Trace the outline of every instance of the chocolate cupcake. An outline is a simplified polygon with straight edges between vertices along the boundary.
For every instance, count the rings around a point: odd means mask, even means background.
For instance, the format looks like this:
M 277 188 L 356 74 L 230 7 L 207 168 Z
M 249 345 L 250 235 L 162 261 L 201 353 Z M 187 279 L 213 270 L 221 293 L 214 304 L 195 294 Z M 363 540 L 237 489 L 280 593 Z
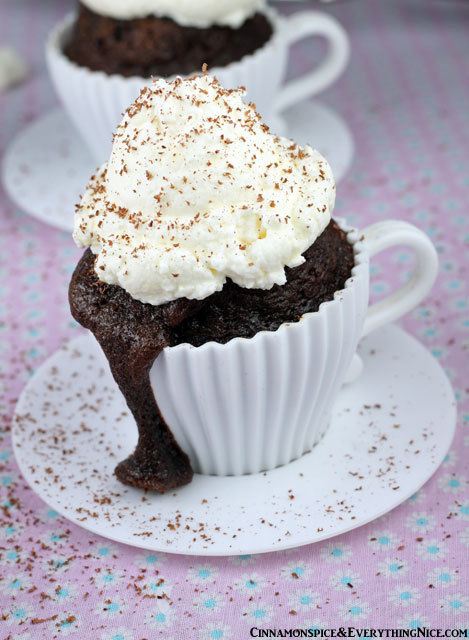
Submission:
M 217 386 L 220 399 L 227 394 L 219 375 L 226 377 L 236 397 L 223 400 L 242 416 L 227 438 L 239 437 L 239 433 L 257 432 L 267 453 L 273 445 L 272 459 L 238 465 L 243 447 L 224 468 L 229 473 L 264 470 L 296 457 L 315 443 L 327 426 L 329 401 L 315 414 L 284 425 L 284 434 L 269 433 L 269 412 L 256 408 L 250 418 L 247 395 L 253 392 L 275 407 L 281 393 L 283 403 L 291 402 L 294 415 L 299 395 L 284 378 L 301 343 L 315 341 L 311 331 L 318 331 L 325 345 L 324 321 L 333 326 L 348 311 L 347 286 L 355 266 L 355 251 L 346 233 L 330 218 L 336 191 L 328 163 L 318 152 L 271 134 L 252 104 L 244 104 L 241 90 L 225 90 L 209 75 L 168 82 L 160 80 L 144 90 L 127 112 L 115 136 L 111 158 L 92 178 L 76 214 L 74 237 L 79 246 L 89 247 L 76 268 L 70 287 L 70 307 L 76 320 L 94 333 L 109 361 L 112 372 L 138 425 L 139 439 L 137 450 L 117 466 L 116 473 L 121 482 L 163 492 L 191 481 L 193 470 L 217 474 L 223 466 L 216 461 L 230 457 L 226 445 L 214 449 L 210 465 L 203 464 L 204 446 L 209 431 L 222 431 L 231 418 L 221 409 L 214 421 L 209 415 L 218 401 L 172 420 L 161 406 L 157 380 L 164 376 L 159 360 L 171 350 L 184 356 L 184 372 L 171 382 L 167 376 L 161 387 L 175 385 L 183 411 L 183 390 L 195 383 L 196 396 L 206 393 L 208 383 Z M 319 380 L 326 397 L 342 380 L 356 344 L 354 340 L 344 350 L 341 369 Z M 298 440 L 295 451 L 284 461 L 283 435 Z M 259 386 L 241 393 L 244 381 L 254 374 Z M 204 447 L 211 452 L 221 433 L 216 433 Z M 192 371 L 199 354 L 211 360 Z M 297 367 L 312 367 L 300 357 Z M 182 384 L 189 371 L 193 382 Z M 197 435 L 200 422 L 202 443 Z M 333 340 L 342 340 L 339 331 Z M 216 370 L 223 362 L 226 370 Z
M 200 71 L 204 63 L 211 68 L 225 66 L 237 61 L 261 48 L 272 37 L 272 27 L 266 15 L 255 10 L 264 4 L 256 0 L 237 4 L 233 11 L 233 3 L 207 2 L 191 3 L 148 0 L 138 6 L 134 3 L 112 3 L 95 0 L 85 0 L 79 3 L 78 14 L 72 28 L 69 41 L 63 51 L 74 62 L 93 71 L 102 71 L 106 73 L 140 77 L 184 75 Z
M 242 0 L 234 4 L 229 0 L 205 0 L 195 3 L 188 0 L 140 0 L 136 2 L 101 0 L 84 0 L 78 3 L 78 12 L 69 16 L 50 35 L 46 50 L 46 56 L 53 83 L 73 122 L 99 163 L 109 157 L 112 136 L 125 110 L 138 94 L 142 86 L 151 84 L 151 77 L 172 77 L 199 73 L 205 63 L 221 77 L 226 86 L 233 87 L 243 84 L 258 87 L 258 91 L 250 90 L 251 99 L 258 101 L 266 94 L 266 104 L 272 104 L 272 89 L 267 93 L 263 87 L 267 67 L 269 80 L 283 73 L 279 42 L 282 37 L 275 12 L 266 9 L 265 0 Z
M 54 29 L 47 42 L 46 55 L 50 74 L 57 93 L 78 131 L 100 164 L 110 155 L 112 136 L 126 108 L 136 97 L 143 85 L 151 86 L 151 76 L 170 77 L 200 73 L 203 63 L 227 88 L 246 87 L 248 97 L 277 132 L 282 132 L 283 123 L 279 113 L 290 105 L 326 87 L 338 77 L 345 67 L 349 53 L 348 39 L 344 30 L 332 17 L 312 11 L 299 12 L 287 18 L 282 17 L 263 0 L 197 0 L 141 0 L 129 2 L 122 0 L 83 0 L 78 6 L 78 12 L 70 15 Z M 328 53 L 319 64 L 314 59 L 311 63 L 311 69 L 282 87 L 288 65 L 289 49 L 294 42 L 310 35 L 323 36 L 328 42 Z

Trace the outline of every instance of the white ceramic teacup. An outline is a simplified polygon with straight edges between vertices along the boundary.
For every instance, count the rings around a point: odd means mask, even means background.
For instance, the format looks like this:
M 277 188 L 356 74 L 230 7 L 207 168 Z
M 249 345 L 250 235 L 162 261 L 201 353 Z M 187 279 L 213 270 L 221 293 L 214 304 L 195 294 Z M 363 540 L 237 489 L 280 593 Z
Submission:
M 283 134 L 280 113 L 289 106 L 324 89 L 335 81 L 345 68 L 349 58 L 349 42 L 345 31 L 335 19 L 323 13 L 315 11 L 303 11 L 288 17 L 283 17 L 271 8 L 265 12 L 273 27 L 273 34 L 267 43 L 252 54 L 226 66 L 210 69 L 210 73 L 216 76 L 225 88 L 247 87 L 247 99 L 255 103 L 264 120 L 279 134 Z M 125 111 L 136 98 L 142 87 L 151 83 L 148 78 L 111 75 L 81 67 L 69 60 L 63 51 L 70 36 L 74 15 L 70 15 L 54 29 L 47 40 L 46 57 L 50 74 L 57 93 L 74 124 L 92 152 L 97 162 L 101 163 L 108 159 L 111 149 L 112 136 Z M 328 41 L 329 46 L 327 55 L 319 64 L 314 62 L 312 70 L 282 86 L 288 65 L 289 49 L 293 43 L 312 35 L 324 36 Z
M 437 254 L 429 238 L 421 231 L 409 223 L 391 220 L 372 225 L 359 232 L 338 220 L 354 247 L 355 265 L 343 290 L 336 292 L 333 300 L 323 303 L 317 312 L 307 313 L 298 322 L 282 324 L 275 332 L 261 331 L 250 339 L 236 338 L 225 344 L 210 342 L 199 347 L 183 344 L 164 349 L 154 364 L 150 374 L 151 384 L 162 414 L 182 449 L 187 453 L 196 472 L 219 475 L 237 475 L 273 469 L 299 457 L 313 447 L 327 430 L 335 396 L 346 378 L 360 338 L 381 325 L 395 320 L 416 306 L 429 292 L 436 277 L 438 266 Z M 369 259 L 385 248 L 407 245 L 415 252 L 416 264 L 411 280 L 384 300 L 369 307 Z

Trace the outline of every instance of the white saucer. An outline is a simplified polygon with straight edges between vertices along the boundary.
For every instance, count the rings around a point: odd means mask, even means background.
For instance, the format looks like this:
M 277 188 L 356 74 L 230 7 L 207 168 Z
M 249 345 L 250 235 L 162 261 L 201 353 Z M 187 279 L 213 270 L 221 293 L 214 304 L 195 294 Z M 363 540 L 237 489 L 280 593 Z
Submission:
M 116 541 L 152 550 L 199 555 L 227 555 L 269 552 L 307 544 L 334 536 L 369 522 L 400 504 L 427 481 L 442 461 L 452 441 L 456 419 L 454 393 L 441 367 L 423 346 L 397 326 L 388 326 L 363 339 L 359 350 L 365 365 L 361 378 L 340 391 L 330 429 L 313 451 L 296 461 L 270 472 L 238 477 L 195 476 L 191 484 L 164 496 L 125 487 L 111 474 L 116 464 L 134 449 L 137 431 L 108 369 L 107 362 L 90 334 L 81 336 L 53 355 L 36 373 L 23 392 L 17 405 L 13 435 L 15 454 L 24 476 L 35 492 L 62 515 L 86 529 Z
M 4 156 L 2 176 L 4 187 L 10 197 L 22 210 L 44 222 L 63 230 L 71 231 L 73 227 L 73 214 L 77 203 L 96 167 L 96 162 L 73 127 L 66 114 L 61 108 L 56 108 L 26 127 L 13 141 Z M 354 150 L 353 139 L 347 126 L 340 116 L 319 102 L 305 101 L 284 112 L 281 116 L 286 125 L 287 135 L 302 145 L 308 143 L 317 148 L 330 161 L 337 182 L 343 176 L 351 164 Z

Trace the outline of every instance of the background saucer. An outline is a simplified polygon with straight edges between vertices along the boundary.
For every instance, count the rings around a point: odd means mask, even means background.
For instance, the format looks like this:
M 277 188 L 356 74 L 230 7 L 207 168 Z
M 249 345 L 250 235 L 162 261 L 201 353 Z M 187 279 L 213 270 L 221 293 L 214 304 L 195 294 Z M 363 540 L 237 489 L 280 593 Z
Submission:
M 5 189 L 12 200 L 25 212 L 52 226 L 68 231 L 73 230 L 73 213 L 90 177 L 97 167 L 94 158 L 85 146 L 63 109 L 56 108 L 27 126 L 12 142 L 4 157 L 2 177 Z M 318 101 L 306 101 L 296 105 L 282 114 L 282 126 L 286 131 L 286 135 L 302 145 L 308 143 L 317 148 L 330 162 L 337 182 L 341 179 L 349 167 L 353 157 L 353 139 L 347 126 L 340 116 Z
M 238 477 L 195 476 L 192 484 L 163 496 L 125 487 L 112 474 L 116 463 L 130 453 L 136 443 L 136 430 L 123 399 L 109 373 L 107 362 L 90 333 L 79 337 L 54 354 L 31 379 L 18 401 L 13 431 L 13 443 L 19 467 L 32 489 L 59 513 L 88 530 L 122 543 L 154 550 L 197 555 L 228 555 L 268 552 L 303 545 L 346 532 L 380 516 L 400 504 L 425 483 L 443 460 L 454 434 L 456 416 L 454 394 L 442 368 L 423 346 L 397 326 L 387 326 L 362 340 L 359 351 L 364 361 L 364 372 L 356 383 L 343 387 L 337 399 L 329 431 L 313 451 L 294 462 L 270 472 Z

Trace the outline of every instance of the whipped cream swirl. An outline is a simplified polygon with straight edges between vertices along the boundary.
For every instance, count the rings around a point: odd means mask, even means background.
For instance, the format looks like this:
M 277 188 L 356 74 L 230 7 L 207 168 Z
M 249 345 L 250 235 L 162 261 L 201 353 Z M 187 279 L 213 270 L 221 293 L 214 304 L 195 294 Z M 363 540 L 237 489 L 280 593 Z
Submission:
M 221 289 L 228 277 L 242 287 L 266 289 L 286 283 L 285 266 L 294 267 L 304 262 L 302 254 L 324 230 L 330 220 L 335 198 L 334 180 L 327 160 L 309 146 L 302 148 L 290 140 L 272 135 L 253 106 L 242 101 L 243 90 L 226 90 L 213 78 L 207 75 L 171 81 L 157 79 L 151 87 L 143 89 L 135 102 L 127 111 L 115 135 L 110 160 L 92 177 L 76 213 L 74 239 L 79 246 L 89 246 L 96 255 L 95 270 L 100 281 L 121 286 L 135 299 L 157 305 L 180 298 L 202 299 Z
M 96 13 L 118 19 L 131 19 L 151 16 L 171 18 L 180 25 L 204 28 L 217 25 L 238 28 L 250 17 L 265 7 L 265 0 L 130 0 L 82 0 L 83 4 Z

